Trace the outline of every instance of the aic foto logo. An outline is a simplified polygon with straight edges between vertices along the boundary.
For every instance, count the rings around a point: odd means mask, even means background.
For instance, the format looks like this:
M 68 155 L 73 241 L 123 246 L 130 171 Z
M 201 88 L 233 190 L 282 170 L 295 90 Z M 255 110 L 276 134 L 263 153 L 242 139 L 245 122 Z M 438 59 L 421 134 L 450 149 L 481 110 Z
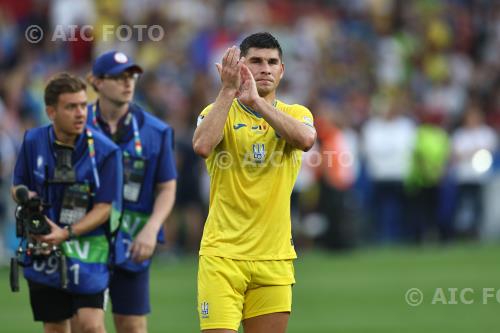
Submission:
M 162 40 L 165 35 L 163 27 L 159 25 L 104 25 L 96 27 L 92 25 L 57 25 L 50 31 L 44 31 L 39 25 L 30 25 L 25 31 L 25 37 L 27 41 L 34 44 L 41 42 L 45 35 L 51 42 L 72 42 L 80 40 L 87 41 L 93 41 L 98 36 L 103 42 L 116 40 L 125 42 L 133 40 L 138 42 L 149 41 L 157 42 Z
M 470 288 L 460 288 L 451 287 L 447 288 L 435 288 L 429 296 L 427 303 L 431 305 L 456 305 L 460 304 L 467 305 L 478 303 L 485 305 L 493 303 L 497 303 L 500 304 L 500 288 L 482 288 L 478 289 Z M 420 306 L 424 301 L 424 294 L 419 288 L 410 288 L 405 295 L 405 300 L 408 305 L 413 306 Z

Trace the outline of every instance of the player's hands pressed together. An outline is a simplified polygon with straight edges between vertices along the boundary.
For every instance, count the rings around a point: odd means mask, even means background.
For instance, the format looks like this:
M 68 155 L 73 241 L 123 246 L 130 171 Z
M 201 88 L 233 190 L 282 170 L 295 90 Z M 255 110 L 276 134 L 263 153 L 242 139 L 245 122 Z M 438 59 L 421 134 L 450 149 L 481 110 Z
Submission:
M 137 262 L 141 262 L 151 257 L 153 254 L 157 241 L 157 230 L 154 230 L 148 222 L 146 224 L 134 240 L 130 251 L 131 259 Z
M 260 98 L 257 88 L 256 82 L 250 70 L 244 63 L 241 66 L 241 83 L 238 95 L 239 100 L 244 104 L 253 107 L 256 102 Z M 242 63 L 244 58 L 241 59 Z
M 234 46 L 227 50 L 222 59 L 222 64 L 216 63 L 216 67 L 218 71 L 221 78 L 222 84 L 222 89 L 228 89 L 237 93 L 241 83 L 241 79 L 240 72 L 243 62 L 240 58 L 240 51 L 238 47 Z
M 201 118 L 204 120 L 197 127 L 193 136 L 193 148 L 196 154 L 204 158 L 208 157 L 215 147 L 219 144 L 223 137 L 223 130 L 228 114 L 230 108 L 234 98 L 238 96 L 241 83 L 241 69 L 244 59 L 240 59 L 240 49 L 234 45 L 226 51 L 222 60 L 222 64 L 217 63 L 215 64 L 222 82 L 222 86 L 216 99 L 212 106 L 213 111 Z

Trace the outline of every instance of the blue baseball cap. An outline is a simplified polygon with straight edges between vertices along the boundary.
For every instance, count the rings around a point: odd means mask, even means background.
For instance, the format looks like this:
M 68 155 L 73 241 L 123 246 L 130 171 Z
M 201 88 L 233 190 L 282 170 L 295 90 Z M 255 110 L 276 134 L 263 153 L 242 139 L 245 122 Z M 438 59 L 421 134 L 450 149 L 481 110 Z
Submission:
M 138 65 L 134 63 L 132 59 L 125 54 L 121 52 L 115 51 L 109 51 L 99 56 L 94 62 L 92 71 L 94 76 L 113 75 L 117 75 L 122 73 L 127 70 L 132 70 L 138 73 L 143 73 L 143 69 Z

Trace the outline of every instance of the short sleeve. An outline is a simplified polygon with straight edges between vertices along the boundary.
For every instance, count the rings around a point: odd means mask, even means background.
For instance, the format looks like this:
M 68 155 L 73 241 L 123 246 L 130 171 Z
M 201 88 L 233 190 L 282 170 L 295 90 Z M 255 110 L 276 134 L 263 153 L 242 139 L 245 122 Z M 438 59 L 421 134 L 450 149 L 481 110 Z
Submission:
M 314 128 L 314 119 L 309 109 L 301 105 L 296 104 L 294 105 L 293 106 L 292 111 L 290 115 L 297 120 L 308 126 L 312 128 Z
M 199 126 L 205 117 L 212 109 L 213 104 L 209 104 L 209 105 L 205 107 L 199 115 L 197 119 L 197 125 L 195 126 Z
M 101 181 L 101 186 L 96 190 L 95 201 L 97 203 L 111 203 L 115 201 L 121 202 L 123 189 L 123 176 L 121 154 L 119 149 L 115 149 L 104 159 L 99 167 L 99 177 Z

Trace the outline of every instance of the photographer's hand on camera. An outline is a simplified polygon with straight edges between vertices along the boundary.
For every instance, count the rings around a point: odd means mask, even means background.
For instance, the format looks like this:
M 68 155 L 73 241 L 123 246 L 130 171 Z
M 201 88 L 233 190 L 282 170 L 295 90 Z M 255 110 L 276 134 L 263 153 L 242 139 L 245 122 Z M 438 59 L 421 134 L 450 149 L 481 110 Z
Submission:
M 49 234 L 43 235 L 32 235 L 34 239 L 38 241 L 47 243 L 50 245 L 59 245 L 65 241 L 69 239 L 69 231 L 66 229 L 59 226 L 52 221 L 47 217 L 46 216 L 47 221 L 50 226 L 51 230 Z

